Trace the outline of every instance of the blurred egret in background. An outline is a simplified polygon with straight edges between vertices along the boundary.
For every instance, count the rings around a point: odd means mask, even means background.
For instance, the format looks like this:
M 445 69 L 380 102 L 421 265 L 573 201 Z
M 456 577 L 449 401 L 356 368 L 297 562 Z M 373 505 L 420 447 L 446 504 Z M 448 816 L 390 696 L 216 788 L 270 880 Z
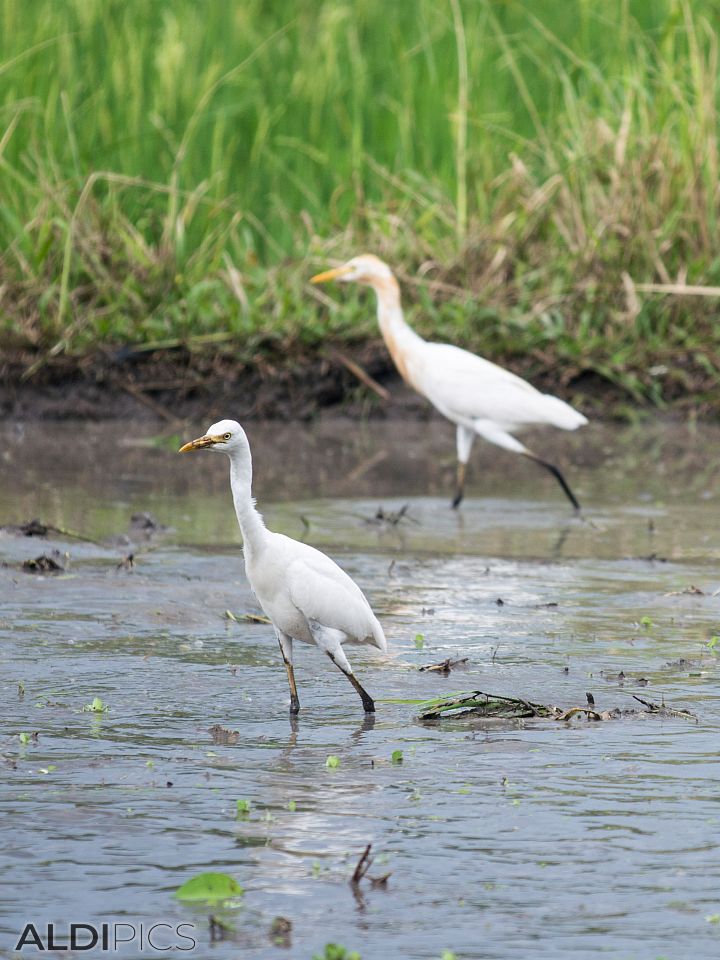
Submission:
M 502 448 L 525 456 L 552 473 L 575 509 L 580 510 L 579 503 L 558 467 L 529 450 L 514 434 L 530 426 L 548 425 L 572 431 L 588 422 L 585 417 L 559 398 L 542 393 L 512 372 L 456 346 L 425 341 L 405 321 L 401 307 L 399 286 L 389 267 L 375 255 L 365 254 L 353 258 L 343 265 L 311 277 L 311 283 L 320 283 L 333 280 L 359 283 L 372 287 L 376 293 L 379 325 L 387 347 L 400 374 L 407 383 L 432 403 L 439 412 L 457 425 L 457 487 L 452 506 L 457 508 L 463 499 L 467 465 L 475 434 Z

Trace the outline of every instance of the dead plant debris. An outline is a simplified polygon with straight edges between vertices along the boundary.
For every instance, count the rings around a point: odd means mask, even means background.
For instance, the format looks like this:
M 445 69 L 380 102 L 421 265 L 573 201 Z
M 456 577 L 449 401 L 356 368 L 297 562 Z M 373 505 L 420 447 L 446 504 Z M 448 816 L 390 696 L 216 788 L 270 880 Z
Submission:
M 234 614 L 231 610 L 225 610 L 225 617 L 232 622 L 245 622 L 261 624 L 269 624 L 271 623 L 270 619 L 263 615 L 251 613 Z
M 622 686 L 627 682 L 641 686 L 647 686 L 650 681 L 644 677 L 632 677 L 625 674 L 623 670 L 619 671 L 618 673 L 601 670 L 600 675 L 605 680 L 610 683 L 617 682 L 618 686 Z
M 228 940 L 232 940 L 236 939 L 236 932 L 233 926 L 225 919 L 211 914 L 208 918 L 209 939 L 211 944 Z
M 520 698 L 475 691 L 469 693 L 431 701 L 419 715 L 419 719 L 424 722 L 433 722 L 448 718 L 454 719 L 500 719 L 507 720 L 530 719 L 546 719 L 558 721 L 568 721 L 579 715 L 590 721 L 603 721 L 652 715 L 664 718 L 678 718 L 697 723 L 699 718 L 690 711 L 667 706 L 664 702 L 658 703 L 633 696 L 645 709 L 615 708 L 601 711 L 596 709 L 593 694 L 586 694 L 587 706 L 575 706 L 565 709 L 553 705 L 541 704 Z
M 358 888 L 360 883 L 366 876 L 373 888 L 386 887 L 391 874 L 391 872 L 375 877 L 368 876 L 368 872 L 374 860 L 371 856 L 372 844 L 368 843 L 362 853 L 357 863 L 351 878 L 350 883 L 353 888 Z
M 281 916 L 277 916 L 272 920 L 269 930 L 269 937 L 272 943 L 277 946 L 288 949 L 292 946 L 292 922 L 288 918 Z
M 236 743 L 239 738 L 239 731 L 233 731 L 226 728 L 219 724 L 215 724 L 207 731 L 211 734 L 214 745 L 231 745 Z
M 22 569 L 27 572 L 39 574 L 50 573 L 58 573 L 65 572 L 69 559 L 69 554 L 62 555 L 57 551 L 53 551 L 52 555 L 43 554 L 33 559 L 27 559 L 22 564 Z
M 149 538 L 156 534 L 167 531 L 169 528 L 158 521 L 148 512 L 143 511 L 132 514 L 129 526 L 129 532 Z
M 451 670 L 468 663 L 469 657 L 454 659 L 448 658 L 438 663 L 424 665 L 419 667 L 419 672 L 437 672 L 445 674 L 449 674 Z
M 98 542 L 75 531 L 44 522 L 37 517 L 19 524 L 12 524 L 0 525 L 0 530 L 18 536 L 45 538 L 53 534 L 97 545 Z
M 409 514 L 409 504 L 405 504 L 396 511 L 386 511 L 382 506 L 378 506 L 376 513 L 371 517 L 364 517 L 364 522 L 370 525 L 387 526 L 397 527 L 403 520 L 419 525 L 419 521 Z

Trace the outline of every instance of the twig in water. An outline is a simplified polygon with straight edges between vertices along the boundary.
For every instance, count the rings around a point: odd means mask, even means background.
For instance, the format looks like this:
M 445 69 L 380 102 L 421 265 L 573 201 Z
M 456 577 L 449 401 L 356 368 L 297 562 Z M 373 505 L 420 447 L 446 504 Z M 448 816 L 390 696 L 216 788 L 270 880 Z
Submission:
M 232 622 L 246 622 L 264 624 L 270 624 L 271 622 L 268 618 L 263 615 L 249 613 L 235 614 L 229 609 L 225 611 L 225 617 Z
M 358 885 L 365 875 L 372 864 L 372 859 L 370 856 L 372 844 L 368 843 L 358 861 L 350 881 L 351 885 L 355 886 Z
M 456 659 L 452 659 L 448 657 L 444 661 L 433 664 L 424 665 L 419 668 L 419 672 L 439 672 L 447 674 L 454 668 L 467 663 L 469 659 L 468 657 Z
M 698 720 L 697 716 L 688 710 L 678 709 L 666 706 L 664 701 L 660 704 L 646 700 L 634 694 L 633 698 L 647 708 L 648 712 L 666 714 L 680 718 L 694 720 L 697 724 Z
M 55 533 L 61 536 L 67 537 L 100 546 L 103 546 L 98 541 L 66 528 L 50 524 L 46 524 L 37 518 L 35 518 L 18 526 L 8 525 L 0 528 L 8 531 L 30 537 L 45 537 L 50 533 Z
M 271 623 L 270 619 L 264 616 L 250 613 L 246 613 L 241 616 L 240 619 L 253 623 L 265 624 L 269 624 Z
M 409 504 L 405 504 L 396 511 L 387 511 L 381 506 L 379 506 L 374 516 L 364 518 L 365 522 L 369 524 L 387 524 L 391 526 L 396 526 L 404 519 L 419 525 L 419 521 L 409 514 Z
M 370 881 L 372 889 L 381 888 L 386 888 L 391 872 L 386 873 L 377 877 L 372 877 L 368 875 L 368 871 L 372 865 L 373 861 L 370 855 L 372 847 L 372 843 L 368 843 L 360 857 L 354 871 L 350 882 L 356 901 L 361 909 L 365 909 L 365 901 L 359 886 L 360 882 L 366 877 Z

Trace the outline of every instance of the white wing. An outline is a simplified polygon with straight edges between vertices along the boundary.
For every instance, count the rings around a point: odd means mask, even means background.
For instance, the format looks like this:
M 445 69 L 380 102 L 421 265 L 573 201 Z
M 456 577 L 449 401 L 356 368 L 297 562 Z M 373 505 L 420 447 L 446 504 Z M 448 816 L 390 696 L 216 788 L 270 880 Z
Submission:
M 470 422 L 477 420 L 491 421 L 510 431 L 524 425 L 547 424 L 566 429 L 574 429 L 586 423 L 586 418 L 560 399 L 540 392 L 531 385 L 511 372 L 469 352 L 448 344 L 424 343 L 419 378 L 421 390 L 438 409 L 452 419 Z
M 291 601 L 308 621 L 314 621 L 325 627 L 342 631 L 349 639 L 374 645 L 383 651 L 387 651 L 387 643 L 381 627 L 362 591 L 343 569 L 323 553 L 310 546 L 285 537 L 289 563 L 286 572 L 286 581 Z

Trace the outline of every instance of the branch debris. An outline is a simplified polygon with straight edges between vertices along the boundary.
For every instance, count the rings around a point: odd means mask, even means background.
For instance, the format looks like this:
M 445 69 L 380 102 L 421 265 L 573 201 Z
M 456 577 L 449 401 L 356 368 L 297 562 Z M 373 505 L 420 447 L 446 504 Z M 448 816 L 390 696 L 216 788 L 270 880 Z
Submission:
M 690 711 L 666 706 L 664 702 L 660 704 L 634 696 L 635 700 L 644 706 L 645 710 L 616 708 L 601 711 L 594 708 L 594 700 L 588 699 L 588 706 L 575 706 L 565 709 L 552 705 L 541 704 L 520 698 L 475 691 L 466 694 L 430 701 L 418 717 L 422 721 L 431 722 L 446 718 L 457 719 L 469 719 L 473 718 L 513 720 L 524 719 L 546 719 L 565 722 L 576 716 L 583 716 L 590 721 L 603 721 L 652 715 L 664 718 L 674 717 L 697 723 L 699 718 Z
M 453 669 L 468 663 L 469 657 L 455 659 L 447 658 L 443 661 L 438 663 L 424 665 L 419 667 L 419 672 L 437 672 L 447 674 Z

